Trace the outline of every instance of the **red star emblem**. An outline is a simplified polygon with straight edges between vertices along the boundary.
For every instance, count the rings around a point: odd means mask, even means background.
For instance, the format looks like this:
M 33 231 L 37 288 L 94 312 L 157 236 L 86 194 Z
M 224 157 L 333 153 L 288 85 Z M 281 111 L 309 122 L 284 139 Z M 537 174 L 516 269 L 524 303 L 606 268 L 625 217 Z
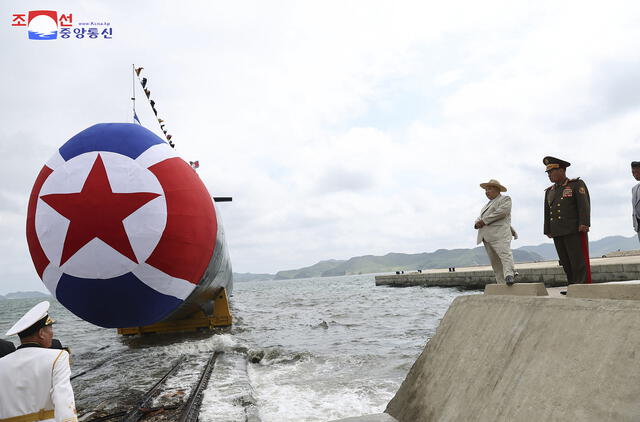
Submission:
M 70 221 L 66 235 L 60 265 L 62 265 L 81 248 L 94 238 L 98 238 L 134 262 L 138 263 L 123 224 L 123 220 L 148 202 L 161 195 L 154 193 L 147 192 L 127 193 L 114 193 L 111 188 L 102 158 L 98 155 L 86 180 L 80 192 L 64 194 L 50 194 L 39 197 L 46 203 Z

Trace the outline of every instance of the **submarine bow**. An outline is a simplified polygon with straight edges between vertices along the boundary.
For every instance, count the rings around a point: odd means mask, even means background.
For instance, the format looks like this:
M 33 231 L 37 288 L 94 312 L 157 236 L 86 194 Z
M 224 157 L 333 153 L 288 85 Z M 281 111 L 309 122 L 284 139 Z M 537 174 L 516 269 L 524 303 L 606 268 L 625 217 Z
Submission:
M 210 194 L 194 169 L 178 156 L 166 142 L 140 125 L 125 123 L 105 123 L 93 125 L 69 139 L 42 168 L 34 184 L 28 204 L 26 233 L 30 252 L 36 271 L 51 294 L 72 313 L 93 324 L 109 328 L 142 326 L 183 317 L 201 307 L 224 287 L 229 292 L 232 287 L 231 268 L 222 225 Z

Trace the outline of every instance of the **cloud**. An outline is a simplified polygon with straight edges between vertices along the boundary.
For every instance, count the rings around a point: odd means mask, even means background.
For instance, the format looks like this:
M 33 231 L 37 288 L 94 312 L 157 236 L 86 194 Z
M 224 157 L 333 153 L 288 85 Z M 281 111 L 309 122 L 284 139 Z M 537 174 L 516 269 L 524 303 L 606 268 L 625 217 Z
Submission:
M 104 121 L 131 121 L 131 64 L 143 65 L 157 108 L 184 159 L 201 161 L 199 174 L 214 195 L 232 195 L 235 201 L 219 205 L 236 271 L 269 272 L 308 265 L 322 259 L 474 246 L 476 235 L 470 224 L 486 200 L 477 184 L 495 177 L 508 187 L 514 203 L 513 221 L 521 236 L 515 246 L 549 241 L 542 235 L 542 194 L 549 182 L 542 170 L 542 156 L 555 155 L 573 162 L 568 174 L 586 179 L 593 201 L 592 238 L 615 234 L 630 234 L 628 196 L 632 181 L 628 161 L 639 155 L 640 111 L 636 100 L 640 4 L 616 0 L 605 8 L 582 2 L 430 2 L 265 2 L 217 3 L 194 1 L 160 4 L 143 1 L 123 7 L 118 3 L 65 2 L 65 13 L 112 21 L 113 40 L 82 40 L 30 41 L 13 27 L 2 32 L 6 56 L 12 58 L 0 71 L 3 86 L 0 178 L 12 182 L 0 185 L 0 223 L 5 247 L 12 250 L 3 256 L 0 278 L 18 280 L 33 289 L 41 286 L 29 261 L 24 234 L 26 202 L 37 172 L 60 144 L 88 126 Z M 144 95 L 138 89 L 136 109 L 144 125 L 161 133 Z M 0 7 L 9 16 L 17 6 L 4 3 Z M 6 291 L 23 286 L 12 281 L 3 287 Z
M 332 192 L 344 190 L 357 191 L 367 189 L 373 185 L 373 181 L 371 176 L 365 173 L 350 170 L 345 168 L 334 167 L 332 168 L 328 168 L 325 173 L 318 182 L 317 190 L 321 193 Z

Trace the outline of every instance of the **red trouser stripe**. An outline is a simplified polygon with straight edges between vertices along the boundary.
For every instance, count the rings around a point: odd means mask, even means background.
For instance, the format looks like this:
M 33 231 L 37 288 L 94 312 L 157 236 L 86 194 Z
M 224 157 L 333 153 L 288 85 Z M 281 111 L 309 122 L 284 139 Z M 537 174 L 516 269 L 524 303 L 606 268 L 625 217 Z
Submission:
M 592 284 L 592 279 L 591 275 L 590 262 L 589 256 L 588 241 L 586 232 L 581 232 L 581 238 L 582 250 L 585 261 L 587 274 L 587 278 L 586 283 L 588 284 Z

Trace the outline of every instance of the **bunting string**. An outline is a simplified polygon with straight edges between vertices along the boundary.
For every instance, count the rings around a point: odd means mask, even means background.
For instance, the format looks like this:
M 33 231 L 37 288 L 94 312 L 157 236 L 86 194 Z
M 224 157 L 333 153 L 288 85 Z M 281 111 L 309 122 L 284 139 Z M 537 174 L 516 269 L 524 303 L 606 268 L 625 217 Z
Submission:
M 164 120 L 158 117 L 158 112 L 156 107 L 156 103 L 151 97 L 151 90 L 147 87 L 148 83 L 148 77 L 141 77 L 141 73 L 144 67 L 140 67 L 136 68 L 134 67 L 134 71 L 137 78 L 140 83 L 142 88 L 160 127 L 169 145 L 173 148 L 175 148 L 175 144 L 172 140 L 172 135 L 168 133 L 167 128 L 166 130 Z M 138 119 L 134 108 L 134 117 L 137 122 L 140 123 Z M 191 167 L 198 168 L 191 163 L 198 163 L 196 162 L 189 162 L 193 166 Z

